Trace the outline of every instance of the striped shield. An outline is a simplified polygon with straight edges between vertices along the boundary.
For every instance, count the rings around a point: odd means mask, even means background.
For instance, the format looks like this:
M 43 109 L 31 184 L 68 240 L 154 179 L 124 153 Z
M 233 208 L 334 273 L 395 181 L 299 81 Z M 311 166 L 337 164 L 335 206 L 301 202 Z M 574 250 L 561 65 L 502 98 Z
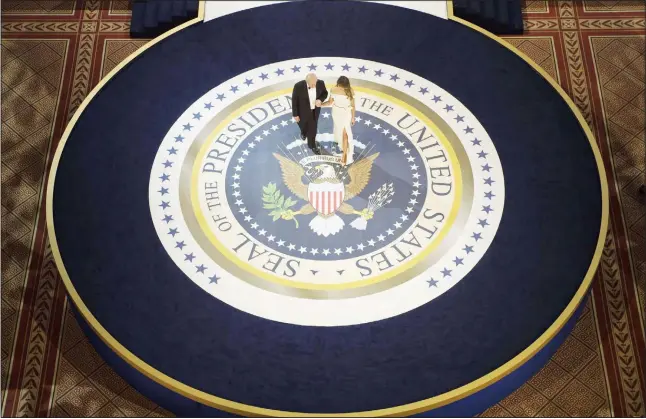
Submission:
M 343 202 L 345 186 L 342 182 L 330 183 L 332 182 L 326 182 L 318 183 L 310 182 L 308 186 L 308 195 L 310 204 L 314 207 L 319 214 L 326 215 L 332 214 L 340 207 Z

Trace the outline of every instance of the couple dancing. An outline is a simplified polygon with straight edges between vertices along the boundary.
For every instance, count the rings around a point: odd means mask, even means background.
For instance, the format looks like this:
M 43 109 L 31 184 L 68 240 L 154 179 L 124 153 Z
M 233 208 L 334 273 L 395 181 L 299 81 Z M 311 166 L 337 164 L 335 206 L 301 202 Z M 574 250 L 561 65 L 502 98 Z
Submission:
M 305 79 L 295 84 L 292 94 L 292 103 L 293 117 L 300 127 L 302 139 L 307 140 L 308 146 L 315 153 L 320 155 L 320 150 L 316 143 L 317 125 L 321 107 L 331 107 L 332 111 L 334 139 L 342 151 L 341 158 L 341 164 L 348 165 L 354 162 L 353 155 L 354 150 L 352 128 L 355 122 L 355 105 L 354 94 L 348 78 L 344 76 L 339 77 L 335 86 L 331 88 L 329 98 L 325 84 L 322 80 L 318 80 L 316 74 L 310 73 Z

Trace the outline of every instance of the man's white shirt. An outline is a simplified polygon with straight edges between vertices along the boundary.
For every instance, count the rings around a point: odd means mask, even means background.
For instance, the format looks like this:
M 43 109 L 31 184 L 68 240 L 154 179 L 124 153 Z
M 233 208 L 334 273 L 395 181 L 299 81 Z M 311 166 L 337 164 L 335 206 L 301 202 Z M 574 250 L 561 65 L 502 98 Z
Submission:
M 311 111 L 315 109 L 316 93 L 316 88 L 309 88 L 309 85 L 308 88 L 308 92 L 310 104 Z

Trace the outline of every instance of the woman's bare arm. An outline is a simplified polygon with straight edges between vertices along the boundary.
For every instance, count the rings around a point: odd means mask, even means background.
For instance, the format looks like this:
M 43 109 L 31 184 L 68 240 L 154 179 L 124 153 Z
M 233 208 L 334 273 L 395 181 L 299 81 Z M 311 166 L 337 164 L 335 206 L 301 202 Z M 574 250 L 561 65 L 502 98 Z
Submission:
M 327 101 L 322 103 L 321 106 L 324 107 L 328 107 L 333 105 L 334 101 L 333 96 L 332 98 L 330 94 L 330 98 Z

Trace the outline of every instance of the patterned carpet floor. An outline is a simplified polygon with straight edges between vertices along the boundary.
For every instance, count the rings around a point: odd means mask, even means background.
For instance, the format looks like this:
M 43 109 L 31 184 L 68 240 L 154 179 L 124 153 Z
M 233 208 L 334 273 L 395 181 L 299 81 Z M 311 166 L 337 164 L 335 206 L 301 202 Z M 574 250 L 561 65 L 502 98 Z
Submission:
M 172 416 L 137 393 L 103 362 L 87 341 L 73 317 L 49 247 L 44 218 L 44 187 L 50 160 L 66 124 L 89 91 L 113 67 L 147 41 L 129 39 L 129 1 L 70 0 L 6 0 L 2 2 L 2 293 L 2 330 L 1 353 L 2 415 L 7 416 Z M 569 93 L 594 131 L 607 169 L 610 192 L 610 224 L 602 259 L 587 305 L 573 332 L 543 370 L 510 396 L 485 412 L 483 416 L 505 417 L 565 416 L 642 417 L 646 415 L 646 353 L 644 325 L 646 321 L 646 208 L 638 190 L 644 179 L 645 94 L 646 8 L 641 1 L 561 0 L 525 0 L 525 36 L 504 38 L 536 61 Z

